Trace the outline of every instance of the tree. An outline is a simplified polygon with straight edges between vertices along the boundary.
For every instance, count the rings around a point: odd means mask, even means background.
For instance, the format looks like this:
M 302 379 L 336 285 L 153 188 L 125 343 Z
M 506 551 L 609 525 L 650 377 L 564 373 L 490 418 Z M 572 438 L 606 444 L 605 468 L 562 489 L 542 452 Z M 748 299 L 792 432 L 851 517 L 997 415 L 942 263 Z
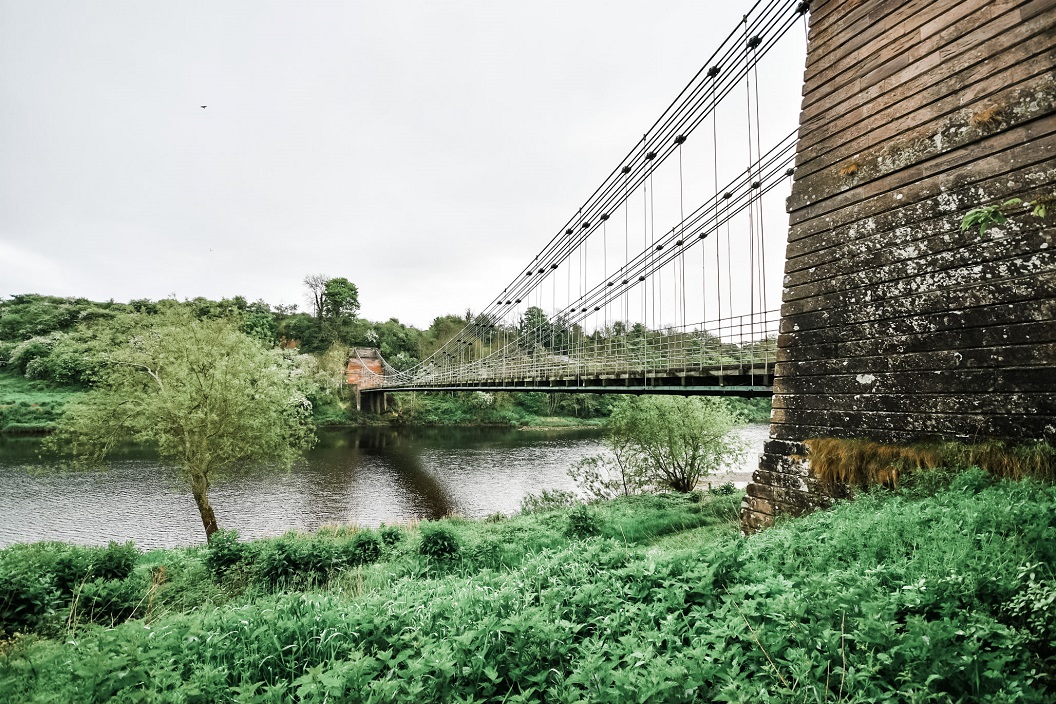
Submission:
M 702 478 L 744 458 L 747 445 L 733 432 L 740 419 L 724 399 L 713 398 L 662 396 L 627 397 L 616 404 L 607 422 L 606 446 L 611 451 L 608 456 L 586 458 L 569 473 L 597 498 L 641 492 L 653 488 L 664 488 L 682 492 L 691 492 Z
M 330 319 L 355 318 L 359 310 L 358 288 L 346 278 L 339 277 L 329 279 L 324 283 L 322 298 L 322 304 L 323 316 Z
M 55 449 L 72 454 L 83 463 L 99 464 L 122 443 L 131 441 L 153 445 L 161 457 L 177 464 L 194 496 L 207 538 L 219 528 L 207 495 L 212 481 L 236 466 L 266 463 L 289 465 L 314 443 L 311 406 L 301 387 L 302 375 L 292 356 L 265 346 L 240 331 L 238 321 L 223 318 L 193 319 L 185 310 L 173 309 L 140 330 L 108 355 L 98 386 L 81 400 L 69 404 L 51 443 Z
M 306 276 L 303 281 L 308 290 L 308 294 L 307 298 L 312 307 L 316 319 L 321 321 L 323 316 L 323 298 L 325 286 L 329 278 L 323 274 L 312 274 Z

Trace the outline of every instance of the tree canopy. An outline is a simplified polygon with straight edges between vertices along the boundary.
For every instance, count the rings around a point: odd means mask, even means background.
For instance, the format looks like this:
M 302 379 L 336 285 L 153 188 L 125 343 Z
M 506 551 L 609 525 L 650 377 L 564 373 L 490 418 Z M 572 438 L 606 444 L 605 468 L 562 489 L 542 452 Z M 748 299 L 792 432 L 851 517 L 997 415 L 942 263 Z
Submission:
M 223 318 L 196 319 L 180 308 L 146 322 L 106 357 L 94 389 L 67 407 L 57 434 L 48 439 L 56 449 L 70 453 L 89 465 L 102 461 L 124 442 L 131 441 L 153 445 L 161 457 L 175 463 L 181 469 L 195 498 L 207 537 L 219 528 L 207 494 L 212 481 L 235 466 L 269 463 L 287 466 L 315 441 L 310 406 L 303 383 L 306 376 L 291 355 L 267 347 L 239 330 L 239 321 Z
M 585 458 L 570 470 L 570 474 L 594 498 L 607 498 L 658 489 L 668 489 L 683 492 L 691 492 L 703 478 L 743 459 L 746 445 L 733 431 L 741 420 L 725 399 L 706 397 L 650 396 L 625 397 L 615 404 L 606 424 L 607 432 L 605 441 L 609 454 Z

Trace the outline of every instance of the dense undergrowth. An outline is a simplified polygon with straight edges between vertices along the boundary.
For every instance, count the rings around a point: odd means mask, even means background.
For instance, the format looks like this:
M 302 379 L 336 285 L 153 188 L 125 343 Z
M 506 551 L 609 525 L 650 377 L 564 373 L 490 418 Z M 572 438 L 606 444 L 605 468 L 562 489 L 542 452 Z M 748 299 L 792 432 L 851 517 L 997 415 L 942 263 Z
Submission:
M 1052 702 L 1056 686 L 1056 489 L 1036 483 L 999 481 L 978 470 L 952 476 L 933 474 L 898 493 L 878 492 L 743 539 L 735 527 L 738 496 L 636 497 L 592 506 L 483 521 L 448 520 L 365 532 L 339 528 L 242 544 L 226 533 L 208 548 L 148 552 L 122 577 L 128 548 L 116 545 L 77 559 L 83 550 L 49 544 L 0 550 L 0 570 L 9 596 L 13 574 L 30 590 L 40 583 L 53 600 L 35 622 L 24 622 L 0 654 L 0 699 L 7 701 L 162 701 L 166 702 L 393 701 Z M 1 607 L 6 630 L 20 617 L 9 599 Z M 107 584 L 136 586 L 113 589 L 112 609 L 97 598 Z M 54 566 L 63 554 L 81 566 L 61 574 Z M 104 578 L 96 564 L 120 567 Z M 88 591 L 92 607 L 77 602 Z

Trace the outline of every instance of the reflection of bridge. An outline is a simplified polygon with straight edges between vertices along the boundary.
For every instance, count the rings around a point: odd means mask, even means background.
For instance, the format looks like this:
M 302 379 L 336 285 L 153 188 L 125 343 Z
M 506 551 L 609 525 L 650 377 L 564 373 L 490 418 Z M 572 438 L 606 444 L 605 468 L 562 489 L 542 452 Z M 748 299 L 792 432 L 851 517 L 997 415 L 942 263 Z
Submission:
M 782 512 L 797 513 L 828 501 L 830 490 L 813 479 L 804 442 L 811 438 L 867 438 L 893 444 L 931 440 L 1056 440 L 1056 234 L 1050 217 L 1056 192 L 1056 3 L 1025 0 L 858 0 L 760 0 L 585 203 L 479 314 L 467 316 L 467 326 L 414 368 L 398 371 L 387 367 L 364 382 L 369 394 L 384 398 L 383 390 L 500 389 L 563 391 L 760 394 L 772 383 L 774 398 L 770 439 L 741 511 L 744 529 L 754 530 Z M 793 28 L 809 18 L 809 44 L 798 124 L 778 125 L 785 110 L 761 110 L 760 99 L 797 80 L 769 70 L 764 58 L 778 42 L 801 41 Z M 1033 218 L 1029 207 L 1006 205 L 1008 220 L 983 231 L 958 227 L 968 209 L 1015 199 L 1049 205 L 1049 219 Z M 778 289 L 783 299 L 778 327 L 771 311 Z

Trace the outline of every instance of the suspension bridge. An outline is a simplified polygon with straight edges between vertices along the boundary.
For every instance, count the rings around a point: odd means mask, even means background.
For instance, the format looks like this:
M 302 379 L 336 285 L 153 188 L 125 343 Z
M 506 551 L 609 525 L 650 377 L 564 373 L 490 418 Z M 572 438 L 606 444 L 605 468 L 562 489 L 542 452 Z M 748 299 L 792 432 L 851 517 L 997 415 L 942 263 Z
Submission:
M 677 96 L 578 209 L 504 288 L 459 332 L 413 368 L 400 370 L 353 356 L 360 392 L 377 394 L 389 391 L 519 391 L 770 395 L 776 361 L 779 314 L 775 305 L 787 218 L 784 207 L 795 171 L 797 115 L 770 115 L 760 97 L 768 92 L 766 81 L 798 82 L 798 66 L 764 68 L 775 47 L 791 42 L 802 57 L 809 3 L 786 0 L 756 1 Z
M 770 435 L 742 505 L 742 528 L 748 532 L 845 496 L 846 486 L 822 484 L 811 471 L 808 439 L 866 439 L 887 443 L 999 441 L 1013 443 L 1056 443 L 1056 231 L 1050 213 L 1056 196 L 1056 0 L 811 0 L 756 1 L 681 92 L 574 214 L 466 327 L 413 369 L 362 365 L 361 387 L 383 405 L 385 391 L 478 389 L 755 395 L 773 393 Z M 770 67 L 782 42 L 800 42 L 799 24 L 807 38 L 803 81 Z M 762 100 L 780 82 L 803 87 L 799 116 L 768 109 Z M 989 205 L 991 227 L 962 229 L 965 212 Z

